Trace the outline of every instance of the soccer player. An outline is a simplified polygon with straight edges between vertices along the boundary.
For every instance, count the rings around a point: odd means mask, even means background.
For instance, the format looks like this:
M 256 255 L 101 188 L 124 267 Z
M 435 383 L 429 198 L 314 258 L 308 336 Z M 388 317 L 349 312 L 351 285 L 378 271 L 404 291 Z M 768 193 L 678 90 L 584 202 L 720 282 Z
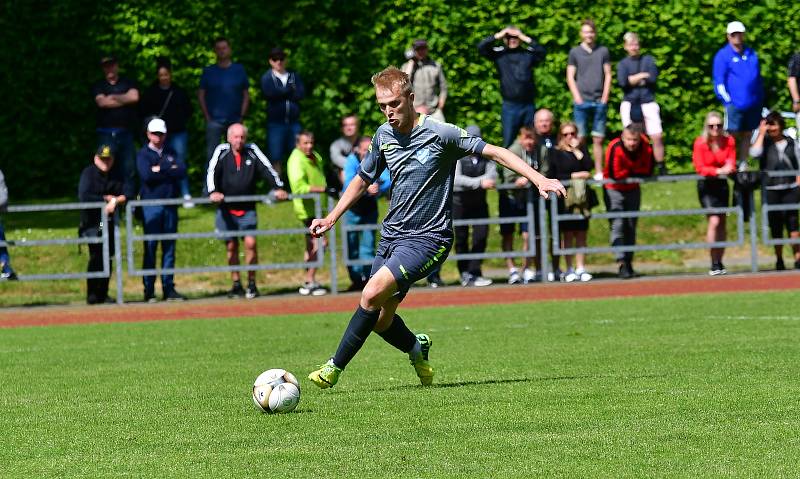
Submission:
M 414 110 L 414 97 L 409 76 L 393 66 L 372 76 L 378 105 L 387 120 L 375 133 L 368 153 L 362 161 L 358 175 L 352 180 L 335 207 L 325 218 L 313 220 L 309 228 L 311 234 L 318 237 L 330 230 L 347 209 L 351 207 L 387 167 L 390 171 L 393 184 L 389 209 L 383 222 L 381 236 L 370 277 L 362 292 L 359 305 L 346 329 L 335 354 L 331 359 L 308 376 L 319 388 L 329 388 L 336 384 L 341 373 L 363 345 L 373 330 L 391 345 L 407 354 L 423 386 L 432 384 L 434 371 L 428 360 L 431 339 L 425 334 L 413 334 L 396 313 L 396 309 L 414 282 L 427 276 L 433 267 L 443 262 L 452 245 L 454 236 L 451 215 L 455 162 L 463 156 L 473 154 L 481 155 L 523 175 L 545 196 L 552 191 L 564 197 L 565 190 L 559 181 L 545 178 L 508 150 L 489 144 L 453 125 L 439 122 Z

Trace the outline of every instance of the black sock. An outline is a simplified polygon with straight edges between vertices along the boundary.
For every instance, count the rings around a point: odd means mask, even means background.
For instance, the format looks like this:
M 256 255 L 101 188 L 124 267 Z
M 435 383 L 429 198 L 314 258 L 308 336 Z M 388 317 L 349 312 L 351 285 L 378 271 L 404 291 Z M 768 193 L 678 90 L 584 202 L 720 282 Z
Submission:
M 379 319 L 380 310 L 374 311 L 367 311 L 359 306 L 349 323 L 333 359 L 334 364 L 338 367 L 344 369 L 363 345 Z
M 411 351 L 417 340 L 415 335 L 407 327 L 400 316 L 395 314 L 392 322 L 389 328 L 379 334 L 385 341 L 406 354 Z

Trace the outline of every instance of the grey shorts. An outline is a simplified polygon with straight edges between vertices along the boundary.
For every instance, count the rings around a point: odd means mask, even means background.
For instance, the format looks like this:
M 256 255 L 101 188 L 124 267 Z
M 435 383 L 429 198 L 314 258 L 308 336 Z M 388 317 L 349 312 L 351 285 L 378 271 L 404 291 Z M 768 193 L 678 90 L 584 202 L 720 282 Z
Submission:
M 221 232 L 257 230 L 257 215 L 255 210 L 246 210 L 244 216 L 236 216 L 230 213 L 227 209 L 219 208 L 216 213 L 215 226 L 216 231 Z M 222 237 L 223 241 L 237 240 L 237 237 Z
M 436 266 L 441 266 L 449 253 L 452 245 L 452 240 L 447 242 L 438 242 L 432 239 L 420 237 L 388 240 L 382 238 L 379 242 L 374 262 L 371 269 L 370 278 L 384 265 L 390 270 L 398 285 L 398 291 L 397 296 L 401 302 L 413 283 L 428 276 Z

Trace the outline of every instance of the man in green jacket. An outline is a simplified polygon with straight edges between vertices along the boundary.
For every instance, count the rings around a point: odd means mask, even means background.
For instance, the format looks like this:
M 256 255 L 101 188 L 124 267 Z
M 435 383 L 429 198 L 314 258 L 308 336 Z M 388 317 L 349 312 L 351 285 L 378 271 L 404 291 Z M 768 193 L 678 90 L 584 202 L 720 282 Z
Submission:
M 295 149 L 291 153 L 287 162 L 287 170 L 289 183 L 293 194 L 300 195 L 311 193 L 325 193 L 326 187 L 323 159 L 314 149 L 314 135 L 309 131 L 301 131 L 297 136 Z M 293 199 L 295 215 L 308 228 L 316 216 L 314 199 L 301 199 Z M 323 296 L 328 291 L 318 283 L 315 277 L 317 268 L 307 268 L 304 284 L 298 289 L 301 295 Z M 317 260 L 317 243 L 311 235 L 307 233 L 304 257 L 304 262 L 312 262 Z M 323 194 L 322 199 L 323 213 L 325 204 Z

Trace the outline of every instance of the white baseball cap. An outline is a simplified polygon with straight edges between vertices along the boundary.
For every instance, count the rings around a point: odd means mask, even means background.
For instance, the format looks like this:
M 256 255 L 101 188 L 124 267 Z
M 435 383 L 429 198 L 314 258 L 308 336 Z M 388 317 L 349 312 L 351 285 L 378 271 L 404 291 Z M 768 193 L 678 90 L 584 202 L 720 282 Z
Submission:
M 160 133 L 167 134 L 167 129 L 164 120 L 159 118 L 155 118 L 150 120 L 147 126 L 147 131 L 153 133 Z
M 727 24 L 727 34 L 729 35 L 735 33 L 743 33 L 746 31 L 744 26 L 742 22 L 738 21 L 734 21 Z

